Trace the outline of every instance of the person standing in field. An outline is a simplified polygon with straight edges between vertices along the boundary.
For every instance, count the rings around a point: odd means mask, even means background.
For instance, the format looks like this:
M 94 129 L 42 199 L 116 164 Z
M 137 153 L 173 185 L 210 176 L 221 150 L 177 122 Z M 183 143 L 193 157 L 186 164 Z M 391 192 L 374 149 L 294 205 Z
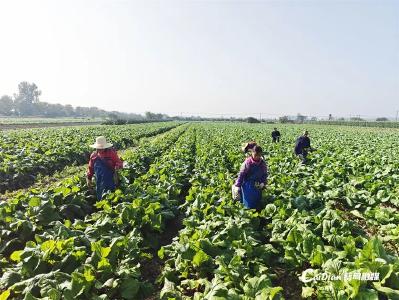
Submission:
M 303 135 L 297 138 L 294 150 L 294 152 L 300 159 L 302 163 L 302 164 L 306 164 L 307 160 L 307 156 L 309 151 L 314 151 L 313 147 L 312 149 L 310 142 L 309 133 L 306 129 L 306 131 L 304 131 Z
M 268 175 L 268 171 L 266 163 L 262 157 L 262 149 L 259 145 L 255 145 L 252 149 L 251 154 L 244 162 L 241 167 L 238 177 L 233 187 L 233 198 L 238 199 L 243 203 L 246 208 L 256 209 L 260 207 L 261 201 L 262 191 L 266 184 Z
M 101 200 L 104 193 L 110 191 L 114 191 L 117 185 L 119 184 L 117 174 L 117 170 L 122 168 L 123 164 L 117 154 L 116 150 L 112 148 L 112 144 L 107 142 L 105 136 L 98 136 L 94 145 L 89 146 L 96 149 L 91 155 L 88 166 L 87 177 L 87 184 L 90 189 L 92 189 L 92 179 L 95 174 L 96 180 L 96 191 L 97 199 Z
M 275 143 L 279 142 L 280 141 L 280 137 L 281 135 L 279 131 L 278 132 L 277 128 L 274 128 L 274 129 L 271 134 L 272 138 L 272 142 Z

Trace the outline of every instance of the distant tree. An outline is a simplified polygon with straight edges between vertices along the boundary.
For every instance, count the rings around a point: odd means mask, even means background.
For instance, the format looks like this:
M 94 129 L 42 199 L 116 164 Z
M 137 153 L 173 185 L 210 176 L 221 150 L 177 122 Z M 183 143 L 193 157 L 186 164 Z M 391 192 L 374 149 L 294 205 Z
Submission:
M 289 121 L 289 117 L 287 116 L 283 116 L 279 118 L 279 121 L 282 123 L 288 123 Z
M 330 121 L 333 120 L 332 114 L 329 114 L 328 120 Z
M 16 100 L 23 101 L 31 104 L 40 102 L 39 101 L 39 96 L 41 95 L 41 91 L 38 88 L 35 83 L 31 84 L 25 81 L 19 84 L 18 87 L 19 92 L 15 97 Z
M 309 120 L 313 121 L 317 121 L 318 120 L 317 117 L 313 117 L 315 116 L 311 117 L 311 119 Z
M 100 110 L 96 107 L 89 107 L 88 109 L 88 113 L 85 115 L 90 117 L 93 118 L 98 117 L 100 113 Z
M 50 117 L 49 112 L 49 103 L 45 102 L 38 102 L 40 103 L 36 103 L 35 106 L 36 111 L 40 114 L 39 115 L 47 117 Z
M 253 117 L 248 117 L 247 119 L 246 117 L 246 122 L 251 123 L 259 123 L 261 122 L 257 119 Z
M 377 121 L 389 121 L 389 119 L 385 117 L 380 117 L 375 120 Z
M 65 116 L 69 117 L 73 117 L 75 112 L 73 106 L 69 104 L 65 105 L 63 109 L 64 111 Z
M 82 115 L 82 110 L 81 112 L 82 107 L 78 106 L 76 107 L 75 108 L 74 116 L 77 117 L 81 117 Z
M 48 117 L 65 117 L 65 113 L 64 106 L 60 104 L 49 104 L 49 103 L 47 104 L 46 115 Z
M 2 115 L 9 116 L 13 114 L 14 108 L 14 103 L 13 99 L 9 96 L 7 95 L 5 95 L 0 98 L 0 115 Z
M 150 120 L 155 120 L 156 118 L 156 114 L 155 114 L 151 112 L 147 111 L 146 113 L 145 111 L 145 119 Z
M 94 107 L 79 107 L 74 108 L 70 105 L 52 104 L 44 102 L 40 102 L 39 99 L 41 92 L 38 88 L 35 83 L 30 83 L 25 81 L 18 84 L 18 93 L 14 94 L 13 98 L 6 96 L 0 97 L 0 114 L 6 115 L 15 114 L 19 116 L 34 116 L 57 117 L 78 117 L 105 118 L 110 116 L 127 121 L 141 121 L 146 119 L 151 120 L 167 120 L 171 118 L 165 114 L 158 114 L 147 112 L 144 116 L 139 114 L 129 113 L 125 113 L 114 111 L 110 112 Z
M 86 107 L 84 107 L 82 108 L 83 114 L 83 116 L 86 117 L 90 117 L 90 108 Z
M 145 116 L 144 114 L 146 120 L 164 120 L 169 119 L 169 116 L 165 114 L 158 114 L 147 111 L 146 113 L 145 111 Z
M 351 117 L 350 120 L 353 121 L 364 121 L 362 118 L 358 117 Z
M 107 117 L 109 118 L 109 119 L 114 121 L 119 119 L 117 112 L 113 112 L 109 113 Z
M 155 114 L 155 120 L 163 120 L 163 114 Z
M 41 91 L 38 88 L 35 83 L 29 83 L 25 81 L 18 84 L 18 94 L 14 94 L 14 100 L 17 113 L 21 116 L 27 116 L 36 114 L 35 106 L 39 101 L 39 96 L 41 95 Z
M 305 120 L 306 122 L 307 116 L 302 115 L 299 113 L 298 112 L 296 119 L 298 123 L 303 123 Z

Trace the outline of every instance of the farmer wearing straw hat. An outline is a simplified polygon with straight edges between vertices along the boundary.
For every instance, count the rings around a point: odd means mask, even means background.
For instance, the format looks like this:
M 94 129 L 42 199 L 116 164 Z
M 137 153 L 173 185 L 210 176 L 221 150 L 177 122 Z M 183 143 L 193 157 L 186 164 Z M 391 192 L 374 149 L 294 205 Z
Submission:
M 105 136 L 98 136 L 96 140 L 95 144 L 89 146 L 97 150 L 91 154 L 88 167 L 87 178 L 87 184 L 90 189 L 92 189 L 92 180 L 94 173 L 96 178 L 96 189 L 97 199 L 101 200 L 104 193 L 108 191 L 114 191 L 117 184 L 118 179 L 116 171 L 117 170 L 123 167 L 123 163 L 118 156 L 116 150 L 112 148 L 112 144 L 107 142 Z

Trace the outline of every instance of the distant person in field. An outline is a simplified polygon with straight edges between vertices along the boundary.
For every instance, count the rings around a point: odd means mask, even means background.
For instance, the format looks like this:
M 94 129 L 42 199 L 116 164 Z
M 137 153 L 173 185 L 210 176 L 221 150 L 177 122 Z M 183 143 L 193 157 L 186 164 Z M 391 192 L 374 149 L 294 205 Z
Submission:
M 117 185 L 119 184 L 117 174 L 117 170 L 122 168 L 123 164 L 117 154 L 116 150 L 112 148 L 112 144 L 107 142 L 105 136 L 98 136 L 94 145 L 89 146 L 96 149 L 91 155 L 88 166 L 87 179 L 87 184 L 90 190 L 92 187 L 92 179 L 95 174 L 96 181 L 96 191 L 97 199 L 101 200 L 104 193 L 110 191 L 114 191 Z
M 251 156 L 247 157 L 242 165 L 237 179 L 235 183 L 232 188 L 233 198 L 239 200 L 243 203 L 246 208 L 256 209 L 260 208 L 262 191 L 265 187 L 268 175 L 268 171 L 266 163 L 262 157 L 262 149 L 259 145 L 255 145 L 251 151 Z
M 275 143 L 279 142 L 280 141 L 280 137 L 281 135 L 279 131 L 278 132 L 277 128 L 274 128 L 274 129 L 271 134 L 272 138 L 272 142 Z
M 300 158 L 302 163 L 306 165 L 308 152 L 316 150 L 312 148 L 310 142 L 309 133 L 308 131 L 304 131 L 303 135 L 297 138 L 294 150 L 294 153 Z

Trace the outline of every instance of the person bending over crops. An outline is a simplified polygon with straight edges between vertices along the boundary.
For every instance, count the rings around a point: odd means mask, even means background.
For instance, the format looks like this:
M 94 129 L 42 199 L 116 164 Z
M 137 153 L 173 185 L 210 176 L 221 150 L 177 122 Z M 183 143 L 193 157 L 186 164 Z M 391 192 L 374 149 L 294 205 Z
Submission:
M 304 134 L 301 136 L 297 138 L 294 150 L 294 152 L 301 160 L 302 164 L 305 164 L 307 161 L 307 156 L 309 151 L 313 151 L 316 150 L 312 148 L 310 144 L 310 140 L 308 131 L 304 131 Z
M 246 208 L 259 208 L 261 200 L 262 191 L 265 187 L 268 175 L 268 171 L 266 163 L 262 157 L 262 148 L 256 144 L 251 151 L 251 155 L 246 159 L 242 165 L 237 179 L 233 187 L 233 196 L 236 195 L 234 198 L 239 199 L 243 203 Z
M 118 183 L 117 170 L 123 168 L 123 164 L 118 156 L 116 151 L 111 143 L 107 143 L 105 136 L 100 136 L 96 138 L 96 143 L 90 146 L 91 147 L 97 149 L 91 154 L 89 162 L 87 176 L 87 184 L 90 190 L 92 187 L 92 179 L 94 174 L 96 178 L 96 191 L 97 199 L 101 200 L 104 193 L 108 191 L 114 191 Z
M 272 138 L 272 142 L 275 143 L 279 142 L 281 134 L 280 133 L 277 129 L 278 128 L 274 128 L 274 129 L 271 134 Z

